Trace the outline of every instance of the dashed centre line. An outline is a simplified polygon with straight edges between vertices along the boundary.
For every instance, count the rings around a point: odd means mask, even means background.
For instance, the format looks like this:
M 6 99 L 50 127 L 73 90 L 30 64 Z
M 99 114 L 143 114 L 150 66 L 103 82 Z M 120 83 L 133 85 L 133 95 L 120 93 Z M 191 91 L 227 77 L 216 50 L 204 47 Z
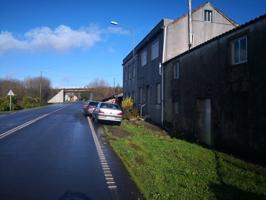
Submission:
M 62 107 L 56 110 L 46 114 L 40 116 L 36 118 L 22 124 L 5 132 L 0 134 L 0 139 L 2 139 L 18 131 L 19 130 L 20 130 L 38 121 L 48 116 L 65 108 L 66 107 L 68 106 L 63 106 L 65 107 Z

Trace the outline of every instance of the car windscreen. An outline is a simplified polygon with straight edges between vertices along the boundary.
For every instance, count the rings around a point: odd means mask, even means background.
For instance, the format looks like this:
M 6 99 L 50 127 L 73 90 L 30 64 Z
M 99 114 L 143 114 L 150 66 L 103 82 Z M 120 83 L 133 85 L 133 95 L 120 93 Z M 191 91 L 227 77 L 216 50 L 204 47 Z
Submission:
M 102 103 L 100 107 L 102 108 L 113 109 L 120 110 L 120 107 L 116 104 Z
M 97 106 L 99 102 L 90 102 L 89 105 L 93 106 Z

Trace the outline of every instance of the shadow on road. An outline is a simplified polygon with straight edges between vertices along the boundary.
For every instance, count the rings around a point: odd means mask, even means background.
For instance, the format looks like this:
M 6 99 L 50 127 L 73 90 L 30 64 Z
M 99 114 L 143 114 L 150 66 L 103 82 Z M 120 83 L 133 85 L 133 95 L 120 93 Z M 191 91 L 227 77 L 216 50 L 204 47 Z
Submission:
M 87 195 L 83 193 L 77 192 L 66 191 L 58 200 L 93 200 L 87 196 Z

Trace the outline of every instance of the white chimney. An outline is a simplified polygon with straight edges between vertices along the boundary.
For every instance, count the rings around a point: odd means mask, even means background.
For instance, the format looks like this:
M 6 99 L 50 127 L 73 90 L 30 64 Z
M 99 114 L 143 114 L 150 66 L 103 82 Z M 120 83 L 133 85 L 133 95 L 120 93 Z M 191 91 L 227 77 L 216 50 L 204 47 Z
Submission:
M 188 10 L 189 8 L 188 17 L 188 48 L 190 49 L 192 46 L 193 41 L 192 40 L 192 5 L 191 0 L 188 0 Z

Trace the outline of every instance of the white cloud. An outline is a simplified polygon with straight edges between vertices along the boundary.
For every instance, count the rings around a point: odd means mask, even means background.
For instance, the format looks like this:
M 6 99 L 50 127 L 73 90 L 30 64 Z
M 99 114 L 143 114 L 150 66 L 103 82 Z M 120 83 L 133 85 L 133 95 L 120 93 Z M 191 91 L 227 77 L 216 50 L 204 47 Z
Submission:
M 29 31 L 24 34 L 22 39 L 15 37 L 12 33 L 8 32 L 0 32 L 0 54 L 8 51 L 15 50 L 28 50 L 33 51 L 46 50 L 50 50 L 58 52 L 65 52 L 75 48 L 89 48 L 91 47 L 101 40 L 101 33 L 100 29 L 95 26 L 86 27 L 75 30 L 65 25 L 61 25 L 56 28 L 52 29 L 48 27 L 42 27 L 33 29 Z
M 20 41 L 14 38 L 14 37 L 11 33 L 7 32 L 1 32 L 0 35 L 0 53 L 2 53 L 8 51 L 12 49 L 18 49 L 22 50 L 23 49 L 27 49 L 27 43 L 24 41 Z

